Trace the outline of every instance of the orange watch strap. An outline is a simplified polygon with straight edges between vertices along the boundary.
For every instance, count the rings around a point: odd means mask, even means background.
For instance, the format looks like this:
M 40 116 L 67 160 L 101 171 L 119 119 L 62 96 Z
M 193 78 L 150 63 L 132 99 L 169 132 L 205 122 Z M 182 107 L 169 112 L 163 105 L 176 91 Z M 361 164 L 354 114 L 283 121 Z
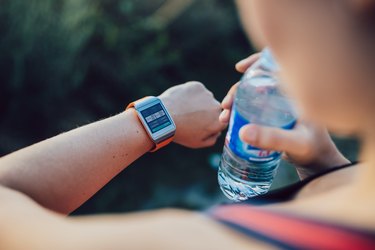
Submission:
M 136 101 L 132 102 L 127 106 L 126 110 L 131 109 L 129 108 L 134 108 L 137 102 L 141 102 L 143 100 L 148 98 L 150 96 L 146 96 L 146 97 L 140 99 Z
M 173 136 L 169 138 L 158 144 L 155 144 L 155 147 L 149 152 L 155 152 L 168 145 L 174 140 L 174 134 Z M 148 96 L 146 97 L 145 97 L 129 104 L 126 109 L 127 110 L 135 107 L 136 103 L 140 102 L 145 99 L 149 97 Z M 137 114 L 136 115 L 139 121 L 140 120 Z M 142 126 L 144 126 L 142 122 L 141 121 Z
M 155 145 L 155 148 L 150 151 L 151 152 L 155 152 L 164 147 L 168 145 L 172 142 L 173 142 L 174 138 L 174 136 L 171 137 L 160 143 Z

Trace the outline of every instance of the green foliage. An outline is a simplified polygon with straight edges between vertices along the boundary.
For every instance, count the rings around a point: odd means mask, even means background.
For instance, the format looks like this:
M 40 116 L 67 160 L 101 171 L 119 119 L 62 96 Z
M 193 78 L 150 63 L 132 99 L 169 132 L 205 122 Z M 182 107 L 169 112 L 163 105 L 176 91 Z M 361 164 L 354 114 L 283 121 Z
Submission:
M 94 23 L 89 21 L 94 17 L 94 9 L 86 3 L 90 1 L 79 1 L 75 0 L 65 1 L 46 1 L 32 0 L 30 1 L 10 1 L 3 5 L 1 10 L 2 26 L 1 54 L 3 67 L 9 69 L 6 76 L 3 75 L 2 79 L 6 84 L 10 92 L 20 91 L 30 85 L 37 90 L 45 91 L 47 86 L 47 91 L 52 91 L 60 96 L 81 83 L 83 79 L 84 73 L 76 60 L 80 53 L 84 48 L 93 32 L 95 27 Z
M 186 10 L 167 23 L 156 16 L 157 11 L 167 0 L 0 0 L 0 156 L 62 132 L 122 111 L 126 104 L 146 95 L 157 95 L 172 85 L 192 80 L 202 81 L 220 100 L 230 87 L 240 76 L 233 69 L 234 63 L 252 52 L 241 30 L 232 1 L 217 0 L 194 1 Z M 197 209 L 213 205 L 224 198 L 218 189 L 215 170 L 209 167 L 209 157 L 214 153 L 221 153 L 223 142 L 222 138 L 215 148 L 201 150 L 190 150 L 174 145 L 156 154 L 148 154 L 121 174 L 80 209 L 76 213 L 119 212 L 173 206 Z M 283 185 L 294 178 L 293 172 L 283 170 L 276 181 L 275 186 Z M 340 142 L 347 153 L 356 152 L 356 144 Z

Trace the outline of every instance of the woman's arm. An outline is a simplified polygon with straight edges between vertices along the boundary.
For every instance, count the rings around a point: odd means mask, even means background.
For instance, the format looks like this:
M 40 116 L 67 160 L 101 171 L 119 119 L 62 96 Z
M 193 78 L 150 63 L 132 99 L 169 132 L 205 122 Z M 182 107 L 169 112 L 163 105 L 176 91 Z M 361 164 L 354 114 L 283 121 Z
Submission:
M 244 237 L 200 214 L 179 210 L 164 210 L 124 215 L 102 216 L 70 217 L 68 218 L 49 212 L 21 193 L 0 187 L 0 249 L 86 249 L 90 250 L 115 249 L 177 249 L 181 250 L 188 249 L 247 249 L 251 247 L 255 249 L 262 249 L 256 242 Z
M 36 144 L 6 156 L 0 159 L 0 185 L 22 192 L 44 206 L 55 211 L 67 214 L 73 211 L 88 199 L 120 172 L 138 158 L 147 152 L 154 146 L 135 114 L 135 110 L 129 110 L 120 114 L 107 119 L 84 126 Z M 220 105 L 209 91 L 200 83 L 192 82 L 172 88 L 160 96 L 176 123 L 177 128 L 175 141 L 186 146 L 198 148 L 213 145 L 224 126 L 219 122 L 218 117 L 221 110 Z
M 24 193 L 47 208 L 63 213 L 70 213 L 93 195 L 123 169 L 152 148 L 152 143 L 135 115 L 133 109 L 113 117 L 70 131 L 31 146 L 1 158 L 0 163 L 0 184 Z

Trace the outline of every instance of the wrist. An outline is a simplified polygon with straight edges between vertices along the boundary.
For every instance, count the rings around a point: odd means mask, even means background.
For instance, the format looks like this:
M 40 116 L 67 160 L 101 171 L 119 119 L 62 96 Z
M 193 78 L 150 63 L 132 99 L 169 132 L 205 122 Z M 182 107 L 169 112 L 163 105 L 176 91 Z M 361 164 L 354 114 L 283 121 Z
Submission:
M 163 103 L 169 114 L 173 120 L 176 126 L 176 133 L 175 138 L 178 132 L 179 126 L 180 128 L 179 123 L 178 115 L 175 111 L 174 107 L 176 104 L 177 103 L 173 102 L 171 98 L 167 95 L 161 95 L 157 97 L 163 102 Z
M 297 172 L 301 180 L 320 173 L 327 170 L 338 166 L 342 166 L 350 163 L 350 161 L 346 158 L 336 149 L 336 151 L 332 152 L 328 152 L 326 153 L 321 155 L 322 157 L 321 158 L 309 163 L 305 165 L 301 165 L 297 166 L 296 167 Z
M 131 132 L 136 134 L 139 140 L 141 147 L 142 150 L 144 154 L 150 151 L 154 147 L 154 143 L 150 137 L 148 135 L 141 122 L 138 118 L 137 113 L 135 109 L 129 109 L 119 115 L 122 115 L 126 121 L 130 120 L 130 123 L 134 125 Z M 128 146 L 129 148 L 129 143 Z
M 161 95 L 157 97 L 163 102 L 163 103 L 165 107 L 169 113 L 173 120 L 175 120 L 175 116 L 176 116 L 173 110 L 173 105 L 175 105 L 167 95 Z
M 152 96 L 148 96 L 137 101 L 133 102 L 128 105 L 126 109 L 130 109 L 134 110 L 137 118 L 146 133 L 151 140 L 153 142 L 154 146 L 150 152 L 155 152 L 162 148 L 166 146 L 173 141 L 175 134 L 176 130 L 176 126 L 173 119 L 165 105 L 162 99 Z

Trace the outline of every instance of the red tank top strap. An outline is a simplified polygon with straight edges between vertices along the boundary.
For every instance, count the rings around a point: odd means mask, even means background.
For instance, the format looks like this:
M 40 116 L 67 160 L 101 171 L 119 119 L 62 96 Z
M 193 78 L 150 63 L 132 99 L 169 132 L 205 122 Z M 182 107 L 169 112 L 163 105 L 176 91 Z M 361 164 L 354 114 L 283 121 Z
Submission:
M 348 228 L 308 219 L 293 216 L 288 214 L 280 213 L 253 207 L 249 205 L 227 205 L 212 209 L 209 213 L 213 218 L 236 228 L 240 228 L 242 232 L 250 236 L 260 235 L 262 239 L 270 239 L 268 241 L 277 245 L 287 249 L 333 249 L 348 250 L 359 249 L 364 250 L 369 249 L 375 249 L 375 234 L 356 231 Z

